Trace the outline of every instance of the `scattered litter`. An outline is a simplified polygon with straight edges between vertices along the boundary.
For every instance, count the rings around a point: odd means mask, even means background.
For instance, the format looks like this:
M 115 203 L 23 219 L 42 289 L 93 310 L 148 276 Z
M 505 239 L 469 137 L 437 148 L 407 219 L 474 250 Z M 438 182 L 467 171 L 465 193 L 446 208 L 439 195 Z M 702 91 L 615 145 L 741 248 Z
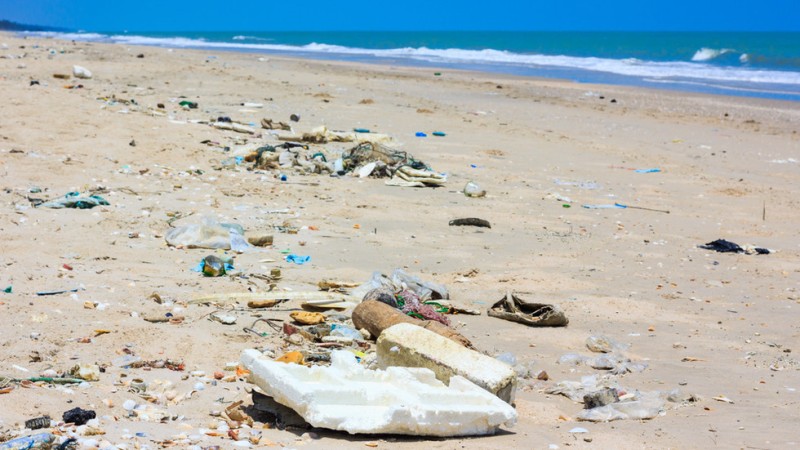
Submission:
M 452 226 L 471 226 L 487 228 L 491 228 L 491 224 L 486 220 L 478 218 L 462 218 L 458 219 L 450 220 L 449 225 Z
M 293 254 L 288 254 L 285 258 L 286 261 L 300 265 L 302 265 L 310 261 L 312 257 L 308 256 L 305 256 Z
M 657 212 L 668 214 L 671 212 L 669 210 L 665 210 L 650 208 L 624 204 L 620 203 L 615 203 L 613 204 L 586 204 L 582 205 L 583 208 L 592 209 L 636 209 Z
M 0 444 L 0 450 L 18 450 L 39 449 L 44 450 L 51 449 L 57 438 L 56 436 L 50 433 L 41 433 L 34 435 L 13 439 Z
M 58 209 L 66 208 L 85 209 L 90 209 L 99 206 L 108 206 L 109 202 L 99 195 L 92 195 L 82 194 L 78 192 L 69 192 L 62 197 L 54 200 L 42 203 L 36 206 Z
M 212 313 L 209 317 L 214 321 L 227 325 L 231 325 L 235 324 L 237 320 L 236 316 L 230 314 L 216 313 Z
M 191 270 L 195 272 L 199 272 L 208 277 L 217 277 L 225 275 L 229 271 L 233 270 L 234 267 L 230 258 L 224 260 L 214 255 L 209 255 L 204 258 L 194 267 Z
M 610 353 L 616 351 L 625 351 L 630 346 L 619 343 L 607 336 L 595 335 L 587 338 L 586 345 L 590 351 L 598 353 Z
M 170 229 L 164 236 L 168 245 L 175 247 L 216 249 L 231 250 L 242 253 L 254 250 L 243 237 L 244 231 L 238 224 L 219 223 L 210 218 L 205 218 L 201 224 L 191 224 Z
M 470 181 L 465 186 L 463 190 L 464 195 L 468 197 L 476 198 L 485 197 L 486 195 L 486 191 L 480 187 L 477 183 Z
M 46 291 L 42 291 L 36 292 L 37 297 L 38 296 L 43 296 L 56 295 L 66 293 L 74 293 L 86 289 L 82 286 L 76 288 L 64 290 Z
M 51 418 L 48 416 L 43 416 L 41 417 L 34 418 L 25 421 L 25 428 L 29 429 L 34 430 L 45 428 L 49 428 L 51 423 Z
M 699 248 L 716 251 L 722 253 L 744 253 L 749 255 L 756 254 L 767 254 L 774 253 L 774 250 L 768 249 L 769 248 L 756 247 L 752 245 L 746 245 L 743 247 L 735 243 L 722 239 L 718 239 L 703 245 L 698 245 Z
M 487 312 L 489 316 L 520 323 L 530 326 L 541 327 L 555 327 L 566 326 L 569 321 L 564 312 L 554 305 L 534 303 L 523 300 L 509 290 L 504 297 L 493 305 Z
M 92 77 L 92 72 L 82 66 L 74 65 L 73 68 L 72 73 L 75 78 L 84 79 L 91 79 Z
M 86 410 L 77 407 L 63 413 L 62 419 L 66 423 L 71 423 L 77 425 L 83 425 L 90 420 L 96 418 L 96 411 Z

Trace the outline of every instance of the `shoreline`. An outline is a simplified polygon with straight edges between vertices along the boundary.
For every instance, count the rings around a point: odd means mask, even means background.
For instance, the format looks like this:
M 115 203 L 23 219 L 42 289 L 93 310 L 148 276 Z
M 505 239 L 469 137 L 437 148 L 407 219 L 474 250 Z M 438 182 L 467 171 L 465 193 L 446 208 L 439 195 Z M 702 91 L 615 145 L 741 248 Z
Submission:
M 793 102 L 673 92 L 447 70 L 437 78 L 430 69 L 372 65 L 219 52 L 210 60 L 206 51 L 48 40 L 63 53 L 3 34 L 10 47 L 0 55 L 28 54 L 24 58 L 0 59 L 0 88 L 8 98 L 0 114 L 0 172 L 5 182 L 0 195 L 0 230 L 6 236 L 0 282 L 14 289 L 0 298 L 1 357 L 11 375 L 29 376 L 86 363 L 106 366 L 98 381 L 71 389 L 34 387 L 0 395 L 0 431 L 19 432 L 23 421 L 46 413 L 56 420 L 74 406 L 95 410 L 108 443 L 162 443 L 182 434 L 200 437 L 197 445 L 233 448 L 231 437 L 208 428 L 220 420 L 211 414 L 240 399 L 252 405 L 245 379 L 215 382 L 209 377 L 250 347 L 279 353 L 305 347 L 287 343 L 280 332 L 262 336 L 240 331 L 260 317 L 288 320 L 288 312 L 234 308 L 235 326 L 207 320 L 217 308 L 188 303 L 197 295 L 266 291 L 270 286 L 256 276 L 205 278 L 190 269 L 213 250 L 168 248 L 163 237 L 172 227 L 199 222 L 205 216 L 275 236 L 275 245 L 262 253 L 234 255 L 234 266 L 248 276 L 283 272 L 275 290 L 315 291 L 321 279 L 366 282 L 375 270 L 388 274 L 395 268 L 447 286 L 454 304 L 482 311 L 481 316 L 451 315 L 455 328 L 491 357 L 511 351 L 522 366 L 549 373 L 549 380 L 520 378 L 515 404 L 519 423 L 492 437 L 435 440 L 356 435 L 313 429 L 319 439 L 303 437 L 306 431 L 255 428 L 263 446 L 358 449 L 375 440 L 379 448 L 589 448 L 785 447 L 795 442 L 798 361 L 794 347 L 800 308 L 800 246 L 797 241 L 800 106 Z M 335 130 L 369 129 L 395 137 L 393 148 L 403 149 L 448 176 L 446 186 L 434 189 L 387 186 L 384 179 L 315 175 L 287 169 L 257 170 L 223 164 L 239 147 L 280 142 L 257 124 L 264 118 L 288 122 L 300 133 L 324 125 Z M 681 402 L 668 404 L 664 415 L 645 421 L 579 422 L 583 405 L 545 391 L 560 382 L 611 374 L 585 365 L 558 364 L 564 354 L 591 355 L 584 342 L 598 334 L 630 346 L 626 355 L 649 366 L 614 378 L 629 391 L 680 391 Z M 564 328 L 533 328 L 487 316 L 486 309 L 511 289 L 524 298 L 559 305 L 571 322 Z M 111 205 L 85 210 L 35 208 L 27 198 L 51 199 L 76 191 L 99 190 Z M 770 255 L 722 254 L 696 247 L 719 238 L 778 250 Z M 116 367 L 111 362 L 131 352 L 144 360 L 182 359 L 186 371 Z M 254 135 L 234 133 L 196 122 L 222 116 L 257 125 Z M 180 418 L 163 422 L 132 417 L 122 406 L 127 399 Z M 148 402 L 128 387 L 134 377 L 148 382 L 155 397 L 173 389 L 177 400 Z M 491 221 L 491 230 L 449 226 L 450 219 L 473 216 Z M 70 73 L 74 64 L 93 71 L 91 80 L 55 79 L 52 74 Z M 487 190 L 486 198 L 467 198 L 460 192 L 469 180 Z M 182 323 L 150 323 L 142 317 L 169 313 L 186 317 Z M 311 147 L 334 156 L 352 147 L 351 143 L 327 143 Z M 581 207 L 614 202 L 671 212 Z M 304 266 L 284 261 L 283 249 L 312 257 Z M 85 290 L 41 298 L 35 292 L 76 288 Z M 198 103 L 198 109 L 180 108 L 181 99 Z M 570 433 L 579 426 L 589 434 Z
M 697 78 L 687 75 L 658 76 L 609 71 L 594 68 L 553 64 L 528 65 L 476 60 L 434 62 L 423 58 L 374 54 L 370 52 L 393 51 L 377 49 L 350 49 L 355 53 L 348 53 L 345 46 L 339 52 L 332 50 L 325 51 L 307 50 L 302 47 L 285 44 L 276 44 L 271 47 L 260 44 L 248 44 L 228 42 L 204 42 L 203 38 L 129 36 L 125 35 L 119 36 L 149 40 L 149 43 L 105 42 L 96 36 L 106 36 L 106 40 L 113 39 L 107 34 L 85 33 L 86 39 L 77 39 L 82 42 L 122 44 L 189 50 L 233 52 L 325 61 L 338 61 L 379 65 L 400 65 L 406 67 L 420 67 L 435 70 L 464 70 L 493 74 L 562 80 L 581 84 L 632 87 L 684 93 L 691 93 L 800 102 L 800 91 L 792 91 L 789 84 L 784 85 L 786 90 L 780 90 L 779 83 L 768 89 L 770 82 L 761 87 L 741 85 L 743 81 Z M 539 55 L 546 58 L 581 58 L 567 56 Z M 192 44 L 174 42 L 170 45 L 171 39 L 191 41 Z M 70 40 L 59 36 L 47 38 Z M 326 47 L 337 47 L 324 44 L 317 44 Z M 82 36 L 74 33 L 66 36 Z M 193 36 L 199 33 L 185 33 Z M 724 67 L 730 71 L 734 67 Z M 431 52 L 444 51 L 432 49 Z M 787 71 L 787 75 L 795 72 Z

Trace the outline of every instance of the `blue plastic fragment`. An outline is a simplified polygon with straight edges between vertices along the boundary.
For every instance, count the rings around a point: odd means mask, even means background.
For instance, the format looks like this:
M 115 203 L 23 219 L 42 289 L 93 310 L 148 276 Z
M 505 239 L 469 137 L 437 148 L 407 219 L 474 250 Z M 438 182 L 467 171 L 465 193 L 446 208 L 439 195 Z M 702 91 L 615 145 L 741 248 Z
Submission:
M 285 258 L 287 262 L 292 262 L 299 265 L 305 264 L 306 262 L 310 261 L 311 257 L 310 256 L 306 256 L 293 254 L 289 254 Z

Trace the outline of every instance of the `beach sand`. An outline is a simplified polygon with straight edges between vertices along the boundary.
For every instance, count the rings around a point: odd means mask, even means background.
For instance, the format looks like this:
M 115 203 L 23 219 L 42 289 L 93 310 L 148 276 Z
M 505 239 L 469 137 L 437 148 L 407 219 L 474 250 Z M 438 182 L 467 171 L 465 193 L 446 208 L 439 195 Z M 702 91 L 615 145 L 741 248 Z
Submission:
M 189 269 L 213 250 L 169 248 L 164 241 L 171 213 L 194 213 L 174 224 L 191 224 L 208 215 L 276 236 L 273 249 L 235 256 L 235 267 L 249 273 L 268 274 L 273 267 L 283 271 L 277 290 L 313 291 L 321 279 L 365 282 L 375 270 L 388 274 L 395 268 L 447 286 L 456 305 L 483 310 L 482 316 L 453 315 L 454 326 L 489 356 L 511 351 L 522 365 L 547 372 L 550 380 L 521 379 L 516 398 L 517 424 L 489 437 L 440 439 L 353 435 L 317 429 L 313 440 L 301 430 L 260 429 L 261 445 L 314 448 L 444 448 L 785 448 L 798 445 L 800 390 L 800 275 L 798 229 L 800 197 L 800 103 L 593 85 L 447 70 L 305 60 L 263 55 L 26 39 L 3 34 L 0 64 L 1 288 L 11 284 L 13 293 L 0 294 L 0 375 L 22 378 L 86 363 L 109 366 L 90 387 L 20 387 L 0 396 L 0 434 L 18 429 L 25 420 L 47 414 L 59 421 L 63 412 L 74 407 L 96 410 L 104 435 L 92 437 L 133 448 L 200 433 L 220 420 L 209 414 L 239 399 L 251 404 L 246 381 L 209 383 L 189 396 L 201 370 L 209 377 L 249 348 L 293 349 L 275 333 L 265 338 L 241 331 L 258 317 L 288 319 L 288 312 L 238 310 L 235 326 L 208 320 L 215 307 L 182 304 L 200 294 L 263 291 L 268 283 L 255 278 L 205 278 Z M 393 188 L 380 179 L 287 173 L 286 183 L 275 178 L 281 171 L 215 170 L 228 155 L 200 142 L 208 139 L 229 146 L 238 138 L 275 143 L 275 138 L 243 135 L 185 121 L 221 116 L 257 123 L 264 117 L 288 122 L 290 114 L 300 115 L 296 130 L 365 128 L 394 136 L 403 149 L 449 176 L 445 188 Z M 617 378 L 631 391 L 679 391 L 700 401 L 671 405 L 659 418 L 599 423 L 576 421 L 583 405 L 543 391 L 558 382 L 605 372 L 556 363 L 564 353 L 590 354 L 584 343 L 591 335 L 606 335 L 629 346 L 628 355 L 649 365 L 644 371 Z M 486 316 L 485 310 L 508 290 L 521 291 L 526 299 L 559 305 L 571 321 L 566 328 L 532 328 Z M 168 380 L 182 402 L 159 407 L 180 418 L 162 423 L 127 417 L 124 401 L 146 402 L 126 386 L 134 378 L 144 379 L 155 393 Z M 68 192 L 98 189 L 111 205 L 88 210 L 33 208 L 26 197 L 53 199 Z M 171 358 L 185 362 L 186 371 L 123 369 L 109 365 L 129 351 L 145 360 Z M 720 254 L 696 246 L 719 238 L 778 250 L 770 255 Z M 172 311 L 149 297 L 153 293 L 175 301 L 183 323 L 148 323 L 142 317 Z M 492 229 L 447 226 L 450 219 L 475 216 L 491 221 Z M 54 79 L 54 73 L 70 73 L 76 63 L 94 72 L 92 80 Z M 468 198 L 459 192 L 470 179 L 488 191 L 486 198 Z M 233 449 L 233 441 L 222 432 L 198 444 Z M 618 203 L 660 210 L 628 209 L 584 209 L 580 205 Z M 283 249 L 312 258 L 305 266 L 283 262 Z M 35 292 L 80 287 L 85 291 L 38 297 Z M 162 102 L 173 119 L 144 113 Z M 301 228 L 297 234 L 278 233 L 273 227 L 285 224 Z M 184 96 L 200 108 L 183 111 L 176 102 Z M 98 99 L 112 96 L 137 102 L 132 106 Z M 243 112 L 242 102 L 264 103 L 264 108 Z M 344 143 L 324 146 L 330 150 L 351 148 Z M 636 173 L 643 168 L 660 168 L 660 173 Z

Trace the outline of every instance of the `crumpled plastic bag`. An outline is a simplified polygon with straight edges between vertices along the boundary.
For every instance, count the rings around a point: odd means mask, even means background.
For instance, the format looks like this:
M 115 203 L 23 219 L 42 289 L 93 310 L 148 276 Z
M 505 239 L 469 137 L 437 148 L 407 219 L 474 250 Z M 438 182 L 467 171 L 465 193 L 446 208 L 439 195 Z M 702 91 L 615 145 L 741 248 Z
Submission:
M 82 194 L 79 192 L 69 192 L 60 198 L 43 203 L 38 206 L 56 209 L 70 208 L 79 209 L 90 209 L 100 205 L 108 206 L 109 202 L 99 195 L 92 195 Z
M 597 422 L 605 422 L 617 420 L 626 420 L 630 419 L 639 420 L 644 420 L 651 419 L 657 416 L 666 414 L 666 407 L 665 394 L 659 391 L 643 392 L 637 392 L 633 394 L 632 399 L 624 400 L 595 408 L 583 410 L 577 417 L 577 420 Z
M 255 250 L 245 239 L 241 226 L 234 224 L 221 224 L 211 218 L 205 218 L 202 224 L 193 224 L 177 227 L 169 230 L 165 235 L 165 239 L 168 245 L 176 247 L 216 249 L 232 250 L 241 253 Z
M 395 269 L 389 278 L 380 272 L 374 272 L 368 281 L 351 291 L 350 294 L 358 298 L 363 298 L 366 293 L 374 289 L 385 288 L 395 293 L 408 289 L 412 291 L 418 296 L 420 301 L 424 302 L 430 300 L 449 299 L 449 292 L 445 286 L 437 283 L 421 280 L 419 277 L 410 275 L 401 269 Z
M 585 395 L 591 393 L 604 389 L 610 388 L 614 388 L 621 391 L 624 391 L 615 380 L 608 376 L 599 377 L 596 375 L 583 376 L 580 381 L 571 381 L 567 380 L 561 381 L 550 387 L 544 391 L 548 394 L 563 395 L 575 402 L 582 403 Z
M 586 356 L 575 353 L 568 353 L 560 357 L 556 363 L 566 365 L 586 365 L 598 370 L 608 370 L 615 375 L 622 375 L 628 373 L 636 373 L 644 371 L 648 367 L 647 363 L 640 361 L 635 361 L 624 355 L 618 353 L 610 354 L 605 354 L 595 357 Z
M 619 343 L 607 336 L 599 335 L 587 337 L 586 344 L 587 348 L 593 352 L 600 353 L 609 353 L 617 351 L 623 351 L 628 349 L 629 345 Z

